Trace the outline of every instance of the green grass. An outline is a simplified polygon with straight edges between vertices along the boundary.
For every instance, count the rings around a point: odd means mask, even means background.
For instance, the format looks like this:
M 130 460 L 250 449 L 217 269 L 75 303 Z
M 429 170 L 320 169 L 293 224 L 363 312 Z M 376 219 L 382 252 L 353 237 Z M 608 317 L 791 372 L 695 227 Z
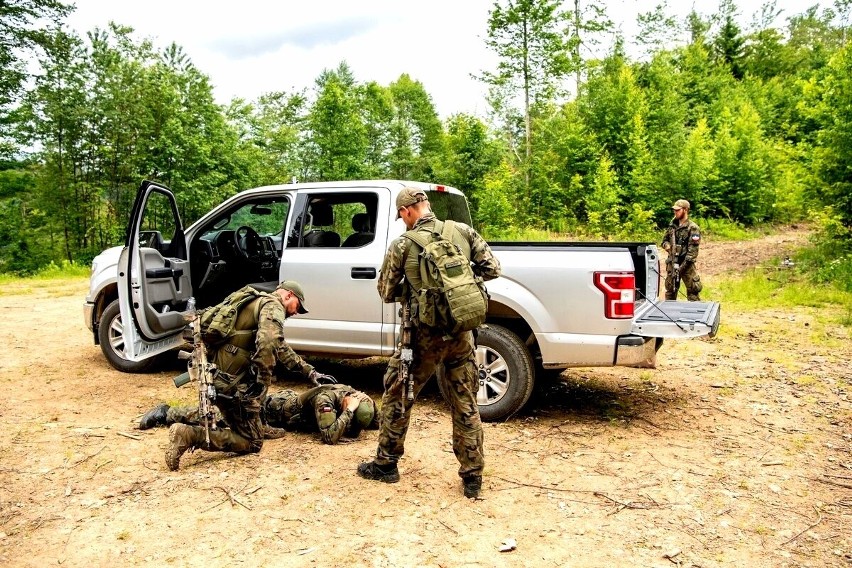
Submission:
M 30 280 L 50 280 L 70 278 L 88 277 L 92 268 L 88 265 L 81 265 L 73 262 L 63 261 L 58 265 L 52 262 L 31 276 L 24 277 L 7 273 L 0 274 L 0 284 L 5 284 L 13 282 L 18 282 Z
M 844 283 L 825 283 L 815 282 L 817 276 L 812 272 L 806 272 L 797 267 L 787 270 L 776 269 L 780 262 L 776 259 L 741 276 L 727 278 L 717 283 L 712 292 L 713 299 L 733 306 L 741 310 L 757 309 L 811 307 L 816 308 L 834 308 L 832 320 L 845 326 L 852 326 L 852 292 L 843 289 Z

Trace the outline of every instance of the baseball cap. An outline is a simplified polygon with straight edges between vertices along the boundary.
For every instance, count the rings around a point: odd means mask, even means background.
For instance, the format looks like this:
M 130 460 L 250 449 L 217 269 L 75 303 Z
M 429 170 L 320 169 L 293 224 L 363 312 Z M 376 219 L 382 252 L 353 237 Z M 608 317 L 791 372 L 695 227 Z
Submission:
M 291 280 L 283 281 L 278 285 L 276 289 L 283 289 L 292 292 L 300 301 L 300 305 L 297 313 L 304 314 L 309 312 L 305 305 L 305 295 L 299 283 Z
M 672 209 L 685 209 L 689 210 L 690 208 L 690 204 L 687 200 L 683 199 L 680 199 L 676 201 L 672 207 Z
M 397 196 L 396 203 L 397 214 L 396 218 L 399 219 L 400 215 L 399 210 L 404 207 L 410 206 L 422 201 L 428 201 L 428 198 L 424 190 L 410 187 L 404 187 Z

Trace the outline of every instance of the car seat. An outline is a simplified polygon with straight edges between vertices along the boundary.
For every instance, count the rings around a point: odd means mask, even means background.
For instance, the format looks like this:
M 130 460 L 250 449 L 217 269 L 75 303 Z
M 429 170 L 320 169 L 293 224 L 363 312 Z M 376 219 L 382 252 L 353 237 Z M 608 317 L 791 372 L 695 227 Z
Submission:
M 322 203 L 313 203 L 310 207 L 310 215 L 309 215 L 311 230 L 303 237 L 303 246 L 308 247 L 339 247 L 341 242 L 340 235 L 333 231 L 327 231 L 313 227 L 333 226 L 334 222 L 333 210 L 330 204 Z
M 367 244 L 373 241 L 375 236 L 371 226 L 371 219 L 369 213 L 356 213 L 352 219 L 352 227 L 356 231 L 347 237 L 341 246 L 344 247 L 359 247 Z

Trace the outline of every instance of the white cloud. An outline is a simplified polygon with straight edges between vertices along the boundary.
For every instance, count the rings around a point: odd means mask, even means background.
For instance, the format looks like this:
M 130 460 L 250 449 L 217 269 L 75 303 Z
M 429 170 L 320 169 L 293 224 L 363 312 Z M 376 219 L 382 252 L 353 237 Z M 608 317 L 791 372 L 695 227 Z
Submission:
M 443 118 L 457 112 L 486 114 L 485 87 L 470 75 L 495 67 L 496 59 L 484 46 L 488 16 L 494 0 L 433 0 L 429 2 L 405 0 L 364 0 L 357 2 L 338 0 L 289 1 L 251 0 L 208 1 L 188 0 L 161 0 L 131 1 L 73 0 L 78 8 L 69 18 L 70 27 L 82 35 L 96 27 L 104 28 L 109 21 L 134 27 L 139 37 L 151 37 L 159 47 L 174 42 L 183 47 L 196 66 L 211 77 L 217 100 L 224 103 L 236 96 L 251 100 L 269 91 L 311 88 L 321 71 L 347 61 L 359 81 L 375 81 L 386 85 L 405 73 L 422 82 Z M 635 14 L 651 10 L 663 0 L 608 0 L 610 18 L 618 22 L 628 41 L 635 30 Z M 778 0 L 785 17 L 803 11 L 814 1 Z M 739 0 L 743 22 L 749 21 L 763 0 Z M 670 11 L 682 15 L 690 10 L 690 3 L 670 0 Z M 716 6 L 707 4 L 697 9 L 714 12 Z

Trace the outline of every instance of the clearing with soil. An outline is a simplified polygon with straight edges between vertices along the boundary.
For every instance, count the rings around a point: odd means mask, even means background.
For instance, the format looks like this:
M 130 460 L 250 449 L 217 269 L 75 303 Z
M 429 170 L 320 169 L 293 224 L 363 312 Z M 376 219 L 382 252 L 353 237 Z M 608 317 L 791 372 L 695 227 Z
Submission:
M 139 415 L 160 401 L 193 403 L 193 388 L 175 389 L 170 379 L 184 369 L 179 361 L 152 374 L 122 374 L 109 366 L 82 323 L 81 310 L 86 280 L 23 281 L 5 286 L 0 294 L 3 396 L 0 408 L 0 565 L 7 566 L 306 566 L 786 566 L 852 566 L 852 392 L 850 331 L 832 320 L 829 308 L 805 308 L 737 313 L 723 305 L 720 335 L 712 340 L 668 341 L 661 350 L 657 369 L 574 369 L 541 389 L 525 411 L 507 422 L 485 425 L 486 467 L 481 501 L 464 500 L 450 441 L 451 424 L 436 387 L 425 393 L 415 409 L 398 485 L 369 482 L 357 477 L 355 467 L 375 454 L 376 431 L 368 431 L 350 443 L 326 447 L 316 437 L 296 433 L 266 443 L 260 454 L 237 456 L 199 452 L 185 455 L 177 472 L 168 472 L 163 461 L 167 430 L 135 430 Z M 703 244 L 698 268 L 710 289 L 725 272 L 749 270 L 755 263 L 789 254 L 808 237 L 804 230 L 792 230 L 748 242 Z M 382 364 L 323 364 L 320 368 L 380 399 Z M 499 551 L 508 538 L 517 543 L 514 551 Z M 281 383 L 273 387 L 306 388 L 303 384 Z

